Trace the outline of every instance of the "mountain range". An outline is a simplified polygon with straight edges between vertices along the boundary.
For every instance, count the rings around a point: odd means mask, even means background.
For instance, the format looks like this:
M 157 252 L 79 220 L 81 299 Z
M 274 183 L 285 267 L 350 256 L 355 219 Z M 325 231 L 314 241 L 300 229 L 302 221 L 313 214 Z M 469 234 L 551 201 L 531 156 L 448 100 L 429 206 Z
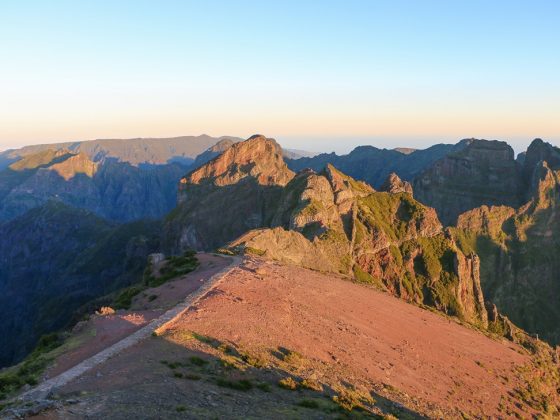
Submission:
M 115 293 L 141 281 L 149 254 L 181 255 L 190 249 L 273 261 L 351 280 L 445 315 L 486 334 L 494 334 L 516 342 L 530 340 L 524 330 L 553 345 L 560 343 L 560 267 L 557 257 L 559 251 L 560 150 L 538 138 L 517 159 L 507 142 L 466 139 L 454 145 L 436 145 L 424 150 L 397 149 L 391 150 L 362 146 L 345 155 L 325 154 L 304 157 L 284 150 L 275 140 L 257 134 L 244 141 L 233 137 L 211 138 L 142 139 L 33 146 L 0 154 L 5 166 L 0 173 L 0 301 L 1 333 L 5 338 L 0 346 L 0 366 L 23 360 L 43 334 L 71 325 L 93 302 L 108 302 Z

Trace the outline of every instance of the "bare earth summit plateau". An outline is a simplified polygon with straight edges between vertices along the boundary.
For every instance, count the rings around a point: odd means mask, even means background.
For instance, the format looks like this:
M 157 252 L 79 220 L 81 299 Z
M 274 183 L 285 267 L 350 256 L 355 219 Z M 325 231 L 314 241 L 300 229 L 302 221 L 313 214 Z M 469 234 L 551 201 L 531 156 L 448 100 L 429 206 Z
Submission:
M 334 276 L 246 256 L 241 264 L 232 270 L 193 307 L 149 337 L 127 349 L 57 390 L 56 396 L 62 404 L 33 417 L 37 419 L 106 418 L 331 418 L 393 415 L 400 418 L 510 417 L 515 411 L 525 418 L 535 414 L 512 398 L 521 381 L 518 370 L 531 359 L 520 347 L 508 341 L 490 338 L 451 319 L 407 303 L 377 290 Z M 87 358 L 90 353 L 85 346 L 79 354 Z M 149 304 L 136 302 L 145 311 L 150 309 Z M 171 289 L 161 298 L 170 299 Z

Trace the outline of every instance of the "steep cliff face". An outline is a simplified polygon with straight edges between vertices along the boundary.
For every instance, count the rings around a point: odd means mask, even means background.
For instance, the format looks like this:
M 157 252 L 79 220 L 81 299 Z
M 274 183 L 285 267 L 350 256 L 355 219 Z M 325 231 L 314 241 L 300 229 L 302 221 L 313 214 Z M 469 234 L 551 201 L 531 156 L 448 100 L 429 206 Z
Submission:
M 418 200 L 436 209 L 441 220 L 447 225 L 455 224 L 459 215 L 464 212 L 483 205 L 502 205 L 517 207 L 522 203 L 522 187 L 521 168 L 519 163 L 515 161 L 513 150 L 507 143 L 498 141 L 476 140 L 466 141 L 468 145 L 462 150 L 456 153 L 451 153 L 435 163 L 418 176 L 414 182 L 414 191 Z
M 32 349 L 41 335 L 65 326 L 77 308 L 88 301 L 139 280 L 145 265 L 147 255 L 158 249 L 159 223 L 139 222 L 117 226 L 98 217 L 87 211 L 69 207 L 59 202 L 50 201 L 0 226 L 0 337 L 0 367 L 18 361 Z
M 483 207 L 469 211 L 459 216 L 458 227 L 454 234 L 460 247 L 466 252 L 478 252 L 481 260 L 481 279 L 485 296 L 494 302 L 499 310 L 510 318 L 517 325 L 555 344 L 560 343 L 560 264 L 558 257 L 560 250 L 560 240 L 557 234 L 560 230 L 559 196 L 560 190 L 560 171 L 551 168 L 547 162 L 540 160 L 535 163 L 528 184 L 528 190 L 532 196 L 529 202 L 518 209 L 503 206 L 495 207 Z M 531 149 L 525 162 L 535 162 Z M 552 165 L 558 165 L 557 161 L 551 159 Z M 542 152 L 541 157 L 551 156 Z M 551 147 L 550 153 L 554 154 L 555 150 Z
M 150 167 L 144 166 L 135 166 L 112 159 L 106 159 L 101 162 L 94 162 L 84 153 L 74 153 L 67 150 L 46 150 L 28 155 L 0 172 L 0 222 L 10 220 L 25 213 L 29 209 L 42 205 L 52 198 L 73 206 L 90 210 L 101 216 L 112 220 L 124 222 L 145 218 L 160 218 L 175 207 L 177 182 L 185 171 L 185 167 L 178 164 L 168 164 Z
M 234 239 L 248 230 L 270 225 L 283 187 L 293 178 L 294 173 L 288 169 L 283 160 L 281 147 L 272 139 L 268 139 L 263 136 L 256 135 L 243 142 L 236 143 L 220 155 L 181 179 L 179 184 L 178 207 L 166 218 L 165 229 L 165 249 L 175 252 L 185 248 L 204 249 L 214 249 Z

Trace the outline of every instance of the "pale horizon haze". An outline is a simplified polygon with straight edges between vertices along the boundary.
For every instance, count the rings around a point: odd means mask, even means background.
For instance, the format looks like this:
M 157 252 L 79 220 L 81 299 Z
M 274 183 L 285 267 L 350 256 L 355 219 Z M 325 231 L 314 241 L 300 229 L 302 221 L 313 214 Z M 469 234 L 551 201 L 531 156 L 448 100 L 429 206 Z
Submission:
M 277 139 L 283 146 L 303 150 L 345 153 L 361 143 L 387 148 L 402 147 L 424 148 L 437 143 L 455 143 L 469 137 L 505 140 L 519 153 L 536 137 L 560 145 L 560 55 L 557 48 L 560 42 L 560 2 L 484 1 L 457 2 L 437 1 L 294 1 L 274 2 L 242 1 L 117 1 L 76 2 L 55 0 L 50 2 L 28 1 L 4 3 L 0 15 L 0 150 L 32 144 L 105 138 L 167 137 L 202 134 L 246 137 L 257 132 Z

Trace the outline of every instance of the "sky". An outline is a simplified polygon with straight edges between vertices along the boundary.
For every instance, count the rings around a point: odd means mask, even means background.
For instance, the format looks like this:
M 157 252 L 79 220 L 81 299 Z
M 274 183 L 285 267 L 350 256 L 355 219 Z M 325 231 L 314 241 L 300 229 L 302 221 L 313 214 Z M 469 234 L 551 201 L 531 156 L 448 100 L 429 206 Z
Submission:
M 248 136 L 257 132 L 277 139 L 283 146 L 307 150 L 347 152 L 357 145 L 425 147 L 435 143 L 453 143 L 468 137 L 506 140 L 519 152 L 536 136 L 560 145 L 560 1 L 404 1 L 400 0 L 338 1 L 175 1 L 167 0 L 27 1 L 5 1 L 0 8 L 0 150 L 30 144 L 102 138 L 159 137 L 198 134 Z

